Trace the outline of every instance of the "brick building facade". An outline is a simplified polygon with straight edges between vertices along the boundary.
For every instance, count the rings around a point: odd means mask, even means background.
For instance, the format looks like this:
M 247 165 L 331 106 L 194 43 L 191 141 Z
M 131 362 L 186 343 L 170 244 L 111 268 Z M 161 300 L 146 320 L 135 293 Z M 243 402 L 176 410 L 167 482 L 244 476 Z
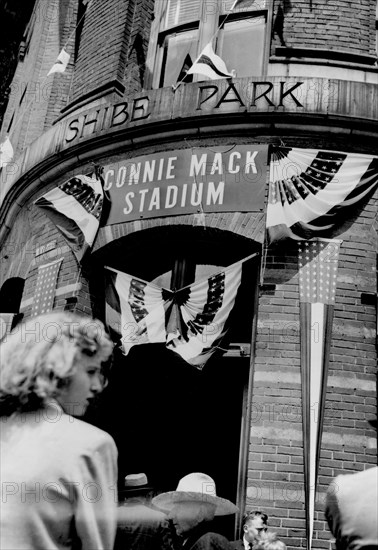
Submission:
M 1 169 L 1 294 L 5 302 L 3 313 L 32 316 L 39 267 L 62 257 L 52 306 L 105 318 L 104 265 L 150 281 L 171 275 L 182 287 L 210 266 L 222 268 L 257 251 L 248 276 L 227 345 L 203 373 L 174 360 L 155 344 L 139 353 L 135 345 L 127 358 L 116 356 L 113 384 L 93 420 L 112 432 L 120 451 L 120 476 L 143 468 L 161 490 L 174 490 L 179 478 L 190 471 L 205 471 L 214 477 L 219 494 L 237 502 L 240 509 L 264 509 L 270 516 L 269 524 L 292 549 L 309 545 L 309 515 L 304 463 L 303 384 L 298 243 L 290 239 L 268 244 L 265 227 L 268 169 L 259 175 L 265 195 L 264 207 L 222 211 L 194 207 L 184 210 L 136 213 L 101 226 L 89 258 L 81 267 L 60 232 L 34 203 L 39 196 L 77 174 L 88 174 L 96 163 L 104 167 L 105 188 L 119 201 L 126 185 L 114 168 L 136 159 L 195 150 L 214 152 L 265 147 L 269 161 L 273 147 L 280 146 L 376 155 L 378 81 L 375 0 L 341 2 L 272 0 L 240 4 L 230 16 L 231 1 L 184 2 L 185 10 L 180 11 L 178 2 L 145 0 L 37 1 L 25 34 L 29 46 L 25 57 L 17 64 L 1 134 L 9 133 L 16 153 L 14 162 Z M 377 435 L 368 422 L 377 416 L 377 188 L 322 238 L 340 241 L 335 302 L 313 524 L 312 548 L 333 547 L 323 513 L 325 489 L 336 475 L 365 469 L 377 463 Z M 216 50 L 230 67 L 238 62 L 236 78 L 209 81 L 196 74 L 190 82 L 178 78 L 189 50 L 191 63 L 216 33 Z M 65 72 L 46 76 L 62 47 L 72 56 Z M 231 538 L 240 532 L 240 517 L 220 527 Z M 253 44 L 254 59 L 243 53 L 248 43 Z M 138 408 L 148 395 L 151 404 Z

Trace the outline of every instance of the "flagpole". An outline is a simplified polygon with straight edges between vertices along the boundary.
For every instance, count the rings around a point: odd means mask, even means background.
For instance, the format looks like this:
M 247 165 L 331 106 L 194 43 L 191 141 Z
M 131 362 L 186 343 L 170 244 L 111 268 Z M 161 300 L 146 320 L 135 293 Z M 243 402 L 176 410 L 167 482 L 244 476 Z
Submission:
M 239 264 L 241 264 L 249 260 L 254 257 L 258 256 L 259 254 L 260 253 L 256 252 L 228 266 L 225 266 L 221 269 L 208 277 L 206 277 L 198 281 L 195 281 L 196 284 L 200 284 L 201 282 L 206 280 L 210 277 L 215 277 L 221 273 L 225 271 L 233 268 Z M 195 283 L 193 282 L 189 283 L 191 284 L 186 285 L 175 291 L 175 293 L 181 292 L 181 291 L 190 287 Z
M 118 270 L 109 266 L 105 265 L 104 268 L 108 269 L 116 273 L 123 275 L 128 275 L 128 276 L 139 280 L 144 283 L 154 287 L 154 288 L 159 289 L 163 289 L 174 294 L 174 292 L 170 289 L 168 289 L 164 287 L 160 287 L 149 281 L 147 281 L 141 278 Z
M 173 294 L 174 295 L 189 287 L 193 285 L 193 282 L 179 289 L 175 290 L 167 289 L 164 287 L 159 287 L 153 283 L 152 283 L 141 278 L 118 270 L 109 266 L 105 265 L 104 268 L 112 271 L 118 274 L 124 275 L 128 275 L 128 276 L 139 280 L 146 284 L 152 286 L 157 289 L 163 289 Z M 224 267 L 215 273 L 210 276 L 213 277 L 219 274 L 234 267 L 239 264 L 243 263 L 254 257 L 258 256 L 260 253 L 256 252 L 228 266 Z M 195 283 L 199 283 L 209 278 L 210 277 L 206 277 Z

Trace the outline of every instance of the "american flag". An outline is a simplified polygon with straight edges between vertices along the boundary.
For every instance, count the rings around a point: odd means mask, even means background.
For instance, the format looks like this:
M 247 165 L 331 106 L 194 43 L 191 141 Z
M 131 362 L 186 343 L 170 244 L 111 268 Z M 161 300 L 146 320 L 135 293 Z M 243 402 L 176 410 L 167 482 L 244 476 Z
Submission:
M 63 258 L 38 267 L 38 271 L 35 291 L 34 294 L 34 299 L 31 316 L 36 316 L 40 314 L 46 313 L 52 310 L 53 306 L 58 275 Z
M 270 178 L 266 225 L 270 243 L 286 237 L 298 240 L 303 240 L 325 235 L 327 231 L 333 230 L 347 212 L 347 208 L 360 202 L 378 183 L 378 157 L 348 153 L 319 150 L 276 147 L 273 152 L 270 167 Z
M 100 179 L 95 176 L 78 175 L 65 182 L 58 187 L 50 191 L 35 201 L 35 205 L 41 208 L 51 220 L 62 234 L 80 262 L 86 251 L 92 246 L 98 230 L 103 206 L 103 189 Z
M 227 321 L 234 306 L 241 280 L 243 263 L 258 254 L 252 255 L 203 280 L 173 292 L 111 268 L 106 268 L 106 317 L 108 326 L 120 339 L 125 354 L 136 344 L 164 342 L 167 348 L 178 354 L 189 363 L 197 368 L 201 369 L 216 350 L 227 330 Z
M 316 488 L 324 412 L 329 356 L 337 281 L 339 250 L 341 241 L 337 240 L 316 239 L 299 243 L 299 279 L 300 301 L 301 353 L 303 422 L 304 442 L 305 485 L 307 520 L 307 539 L 311 548 L 313 528 Z

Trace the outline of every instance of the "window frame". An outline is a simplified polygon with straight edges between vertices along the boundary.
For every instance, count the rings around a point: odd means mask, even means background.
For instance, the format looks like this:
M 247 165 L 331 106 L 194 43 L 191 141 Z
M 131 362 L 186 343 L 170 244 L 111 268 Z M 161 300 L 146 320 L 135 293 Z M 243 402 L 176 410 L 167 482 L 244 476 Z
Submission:
M 270 54 L 270 45 L 272 29 L 272 0 L 266 0 L 266 7 L 263 9 L 254 9 L 232 13 L 221 13 L 222 2 L 217 3 L 218 8 L 216 13 L 210 15 L 206 11 L 206 0 L 201 5 L 201 14 L 200 18 L 192 21 L 165 29 L 160 30 L 164 16 L 164 10 L 169 0 L 162 0 L 156 4 L 156 12 L 152 23 L 150 39 L 146 62 L 147 70 L 146 89 L 157 89 L 161 88 L 162 74 L 162 66 L 164 51 L 162 46 L 167 37 L 176 33 L 198 28 L 199 32 L 199 36 L 197 48 L 197 57 L 209 41 L 215 38 L 213 42 L 214 51 L 219 55 L 218 42 L 223 42 L 219 39 L 218 32 L 218 28 L 223 26 L 225 20 L 230 21 L 236 21 L 253 17 L 265 16 L 266 23 L 266 30 L 263 44 L 262 67 L 261 78 L 265 78 L 267 74 Z M 193 82 L 204 80 L 204 76 L 193 74 Z

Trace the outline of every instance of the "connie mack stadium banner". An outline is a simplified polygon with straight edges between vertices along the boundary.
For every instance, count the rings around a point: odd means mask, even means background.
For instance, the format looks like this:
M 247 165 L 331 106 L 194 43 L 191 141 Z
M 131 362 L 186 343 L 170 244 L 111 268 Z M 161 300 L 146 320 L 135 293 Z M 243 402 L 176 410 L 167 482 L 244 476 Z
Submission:
M 108 225 L 141 219 L 201 212 L 220 212 L 249 211 L 262 212 L 264 208 L 264 197 L 267 180 L 267 145 L 250 144 L 191 148 L 167 151 L 122 160 L 116 163 L 104 166 L 104 189 L 109 195 L 111 204 L 109 216 L 106 222 Z

